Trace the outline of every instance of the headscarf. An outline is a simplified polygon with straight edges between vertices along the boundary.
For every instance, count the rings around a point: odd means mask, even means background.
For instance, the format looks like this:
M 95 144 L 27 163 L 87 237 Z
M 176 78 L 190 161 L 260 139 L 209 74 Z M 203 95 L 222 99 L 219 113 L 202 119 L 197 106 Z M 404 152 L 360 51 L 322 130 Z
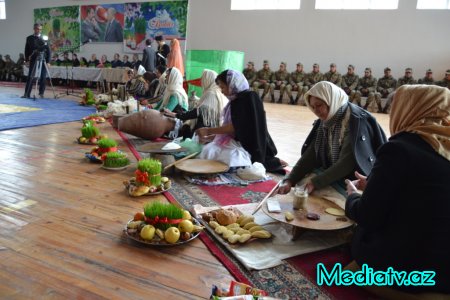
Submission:
M 159 82 L 156 88 L 154 95 L 154 97 L 159 96 L 163 94 L 164 94 L 165 88 L 165 81 L 167 74 L 166 76 L 166 72 L 164 72 L 160 77 L 158 80 Z
M 183 76 L 184 72 L 184 65 L 179 41 L 177 39 L 173 39 L 171 43 L 171 48 L 168 59 L 168 63 L 167 64 L 168 68 L 176 67 L 181 73 Z
M 341 147 L 347 127 L 350 114 L 348 107 L 348 97 L 344 90 L 343 90 L 334 84 L 326 81 L 321 81 L 313 86 L 305 95 L 306 105 L 312 110 L 309 99 L 312 96 L 319 98 L 329 107 L 329 113 L 325 121 L 321 121 L 317 131 L 315 143 L 315 150 L 316 154 L 325 170 L 335 163 L 336 163 L 339 158 Z
M 201 113 L 203 120 L 204 125 L 210 127 L 216 127 L 220 126 L 221 113 L 224 108 L 226 102 L 228 102 L 225 96 L 221 92 L 218 86 L 216 85 L 215 80 L 217 76 L 217 72 L 207 69 L 202 72 L 201 82 L 203 93 L 201 97 L 198 102 L 197 108 Z
M 233 70 L 227 70 L 227 81 L 228 93 L 227 97 L 229 101 L 223 110 L 223 125 L 232 123 L 231 116 L 231 102 L 235 100 L 238 93 L 245 91 L 249 89 L 249 85 L 247 80 L 244 75 L 240 72 Z M 229 135 L 216 135 L 215 141 L 222 145 L 226 144 L 230 141 L 233 136 Z
M 450 159 L 450 91 L 446 88 L 430 85 L 403 85 L 397 89 L 394 96 L 390 116 L 390 129 L 391 135 L 404 131 L 418 134 L 440 154 L 448 160 Z
M 244 75 L 240 72 L 233 70 L 227 70 L 227 81 L 228 93 L 227 97 L 229 100 L 228 104 L 224 107 L 224 124 L 228 124 L 231 123 L 231 111 L 230 106 L 232 101 L 236 99 L 238 93 L 245 91 L 249 89 L 249 85 L 247 80 Z
M 163 97 L 161 107 L 165 107 L 168 103 L 171 96 L 174 95 L 176 96 L 181 106 L 188 107 L 188 97 L 183 87 L 183 78 L 180 72 L 177 68 L 173 67 L 170 72 L 168 80 Z

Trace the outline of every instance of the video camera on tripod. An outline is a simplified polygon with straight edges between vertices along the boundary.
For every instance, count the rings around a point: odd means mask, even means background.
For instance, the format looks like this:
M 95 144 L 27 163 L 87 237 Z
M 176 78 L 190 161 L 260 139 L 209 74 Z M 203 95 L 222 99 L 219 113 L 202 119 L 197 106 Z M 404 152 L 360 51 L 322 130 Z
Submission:
M 37 46 L 33 52 L 31 56 L 33 58 L 37 58 L 41 59 L 44 58 L 44 52 L 49 50 L 48 47 L 48 36 L 43 35 L 42 34 L 38 40 L 37 38 Z M 38 56 L 39 54 L 39 58 Z M 42 54 L 42 58 L 41 56 Z

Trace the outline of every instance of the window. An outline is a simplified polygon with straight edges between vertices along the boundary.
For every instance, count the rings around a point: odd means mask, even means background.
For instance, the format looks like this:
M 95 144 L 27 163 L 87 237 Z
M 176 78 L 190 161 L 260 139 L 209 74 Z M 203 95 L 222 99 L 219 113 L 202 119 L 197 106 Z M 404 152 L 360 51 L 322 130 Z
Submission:
M 315 9 L 398 9 L 398 0 L 316 0 L 315 5 Z
M 0 0 L 0 19 L 6 19 L 5 1 L 6 0 Z
M 417 3 L 417 9 L 450 9 L 450 0 L 418 0 Z
M 231 10 L 289 10 L 287 9 L 293 10 L 300 9 L 300 0 L 231 0 Z

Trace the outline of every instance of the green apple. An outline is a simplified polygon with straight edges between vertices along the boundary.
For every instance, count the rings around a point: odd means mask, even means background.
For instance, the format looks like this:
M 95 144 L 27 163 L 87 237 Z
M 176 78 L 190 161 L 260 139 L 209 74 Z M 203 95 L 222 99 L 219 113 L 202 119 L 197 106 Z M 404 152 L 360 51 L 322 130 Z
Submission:
M 141 230 L 140 235 L 142 239 L 147 240 L 152 240 L 155 234 L 155 227 L 151 225 L 145 225 Z
M 181 232 L 185 232 L 192 233 L 192 232 L 194 228 L 193 223 L 189 220 L 184 220 L 179 223 L 178 228 Z
M 183 214 L 182 219 L 185 220 L 191 220 L 192 218 L 192 217 L 189 211 L 185 210 L 183 210 Z
M 177 242 L 179 240 L 180 236 L 180 232 L 178 228 L 176 227 L 169 227 L 165 232 L 164 237 L 165 235 L 165 240 L 169 243 L 173 244 Z

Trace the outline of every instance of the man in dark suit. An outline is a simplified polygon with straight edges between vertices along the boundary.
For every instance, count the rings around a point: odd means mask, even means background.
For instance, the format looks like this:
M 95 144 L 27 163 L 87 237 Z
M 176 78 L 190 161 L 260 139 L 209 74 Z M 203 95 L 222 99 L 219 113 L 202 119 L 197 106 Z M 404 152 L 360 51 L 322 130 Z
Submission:
M 162 65 L 162 66 L 166 66 L 167 64 L 167 58 L 170 52 L 170 46 L 166 44 L 163 38 L 163 36 L 156 36 L 155 39 L 156 40 L 158 44 L 157 59 L 157 66 Z
M 155 50 L 151 47 L 151 39 L 147 39 L 145 42 L 146 46 L 143 51 L 143 57 L 142 64 L 146 71 L 150 72 L 154 72 L 155 68 L 156 58 L 156 54 Z
M 29 67 L 29 71 L 28 75 L 24 94 L 21 98 L 30 98 L 30 92 L 31 94 L 33 80 L 35 76 L 34 69 L 38 66 L 37 64 L 41 58 L 45 60 L 42 62 L 41 71 L 39 75 L 39 95 L 42 99 L 44 96 L 46 80 L 46 68 L 45 63 L 50 61 L 51 56 L 50 49 L 47 43 L 43 38 L 41 33 L 42 29 L 41 25 L 36 23 L 34 26 L 34 34 L 28 36 L 26 40 L 25 51 L 25 59 L 26 63 Z
M 107 42 L 123 42 L 123 31 L 121 25 L 115 18 L 116 10 L 114 7 L 109 7 L 107 13 L 107 22 L 104 41 Z

